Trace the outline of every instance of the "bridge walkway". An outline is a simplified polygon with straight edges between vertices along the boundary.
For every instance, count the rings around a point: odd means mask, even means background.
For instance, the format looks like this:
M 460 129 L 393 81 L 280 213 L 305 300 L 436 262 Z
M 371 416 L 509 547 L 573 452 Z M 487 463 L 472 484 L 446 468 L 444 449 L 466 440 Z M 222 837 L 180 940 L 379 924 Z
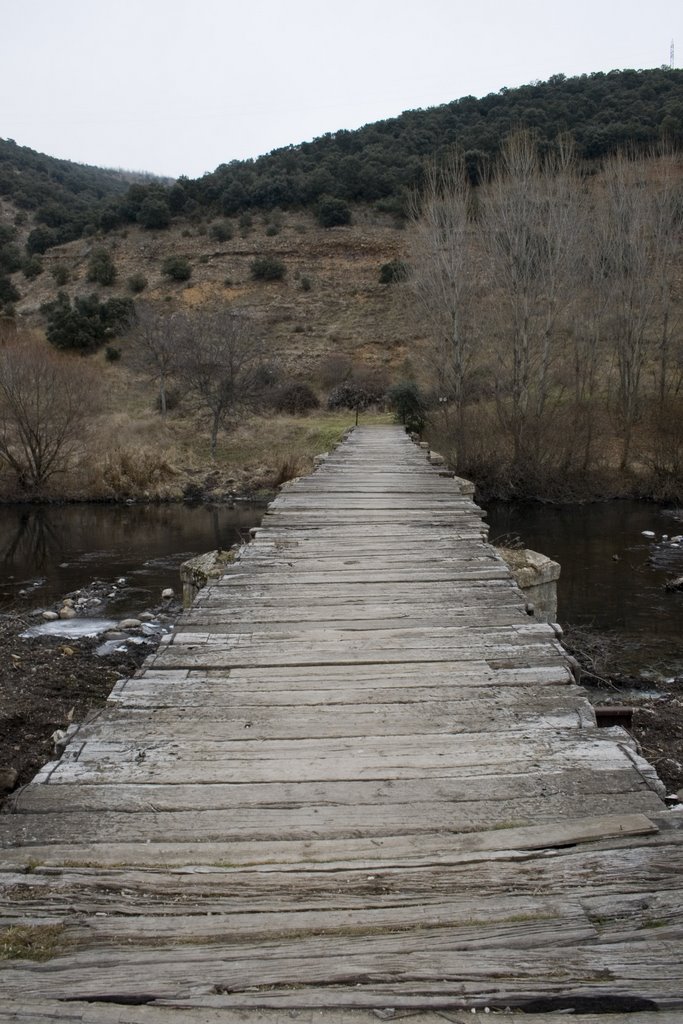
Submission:
M 458 1010 L 546 1010 L 537 1020 L 563 1020 L 566 1008 L 612 1020 L 673 1022 L 683 1016 L 682 814 L 666 809 L 657 777 L 621 732 L 597 729 L 590 705 L 574 678 L 553 627 L 530 618 L 508 570 L 487 541 L 482 515 L 460 483 L 434 468 L 399 428 L 358 428 L 312 475 L 283 489 L 237 561 L 183 615 L 174 633 L 134 678 L 117 684 L 105 709 L 75 730 L 61 759 L 46 766 L 0 820 L 0 957 L 0 1016 L 0 1021 L 222 1022 L 279 1020 L 362 1021 L 416 1012 L 415 1020 L 459 1019 Z

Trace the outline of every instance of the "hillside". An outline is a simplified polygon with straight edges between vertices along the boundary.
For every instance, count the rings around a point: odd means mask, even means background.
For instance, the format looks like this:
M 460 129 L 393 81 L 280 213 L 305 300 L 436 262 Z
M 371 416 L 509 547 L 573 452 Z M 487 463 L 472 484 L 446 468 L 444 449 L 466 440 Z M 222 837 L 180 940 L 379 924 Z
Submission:
M 0 139 L 0 195 L 18 209 L 23 242 L 29 256 L 73 239 L 137 224 L 149 229 L 167 228 L 173 221 L 239 214 L 244 211 L 313 208 L 327 197 L 339 202 L 372 204 L 380 211 L 404 217 L 407 194 L 422 181 L 425 163 L 456 145 L 464 152 L 472 183 L 485 178 L 505 136 L 513 129 L 532 128 L 544 147 L 552 147 L 558 135 L 571 132 L 580 158 L 591 163 L 624 146 L 647 150 L 659 145 L 678 146 L 683 142 L 683 70 L 661 68 L 643 71 L 625 70 L 567 78 L 559 74 L 550 79 L 478 98 L 467 96 L 434 108 L 406 111 L 401 116 L 365 126 L 357 131 L 334 131 L 314 140 L 278 149 L 257 159 L 228 162 L 196 180 L 181 177 L 176 183 L 82 166 L 40 154 Z
M 486 484 L 490 493 L 563 497 L 635 493 L 679 496 L 683 455 L 682 382 L 681 162 L 674 149 L 660 158 L 637 154 L 656 139 L 676 143 L 683 125 L 683 73 L 663 70 L 555 79 L 476 101 L 471 98 L 273 153 L 263 159 L 225 166 L 196 182 L 133 184 L 123 193 L 111 171 L 72 192 L 88 220 L 80 236 L 54 244 L 61 227 L 46 224 L 51 203 L 20 210 L 15 194 L 0 196 L 0 333 L 28 330 L 63 347 L 82 351 L 105 383 L 107 399 L 78 473 L 50 493 L 66 497 L 178 496 L 207 470 L 207 415 L 175 383 L 174 407 L 166 420 L 155 413 L 155 385 L 124 325 L 134 306 L 153 305 L 158 317 L 218 306 L 243 314 L 262 344 L 271 388 L 293 381 L 312 389 L 324 404 L 340 381 L 370 379 L 373 395 L 400 381 L 413 381 L 432 402 L 431 429 L 460 472 Z M 455 311 L 443 306 L 442 282 L 423 276 L 430 262 L 435 273 L 443 246 L 424 249 L 401 213 L 409 165 L 419 180 L 426 159 L 456 139 L 462 144 L 463 219 L 450 244 L 464 288 Z M 297 470 L 349 420 L 349 415 L 309 423 L 275 420 L 271 404 L 266 421 L 241 420 L 238 432 L 222 438 L 219 454 L 226 466 L 221 492 L 269 484 Z M 484 174 L 508 127 L 526 110 L 530 124 L 536 108 L 536 130 L 524 136 L 534 155 L 509 174 Z M 378 197 L 343 185 L 352 158 L 367 168 L 385 168 L 385 187 Z M 550 138 L 561 128 L 574 128 L 578 161 L 554 177 Z M 521 312 L 509 283 L 526 267 L 531 335 L 516 335 Z M 628 158 L 588 161 L 628 139 Z M 277 179 L 294 188 L 288 198 L 268 185 Z M 58 174 L 47 157 L 41 189 Z M 5 471 L 0 495 L 15 486 Z M 233 182 L 251 183 L 238 199 Z M 503 239 L 516 222 L 519 234 Z
M 174 309 L 192 308 L 207 301 L 229 302 L 235 309 L 247 311 L 266 339 L 273 356 L 295 368 L 301 376 L 315 375 L 316 365 L 329 354 L 366 358 L 374 365 L 398 370 L 408 357 L 414 341 L 416 327 L 407 323 L 394 287 L 379 284 L 380 266 L 402 255 L 406 233 L 392 225 L 388 217 L 358 209 L 352 226 L 323 230 L 309 212 L 281 214 L 275 234 L 271 222 L 255 216 L 251 226 L 240 231 L 220 218 L 213 226 L 234 232 L 233 237 L 219 241 L 211 232 L 212 225 L 175 226 L 154 233 L 135 226 L 107 236 L 106 240 L 84 239 L 49 250 L 42 256 L 42 272 L 32 281 L 20 284 L 26 295 L 15 304 L 19 320 L 40 329 L 46 322 L 40 308 L 63 292 L 72 299 L 96 294 L 101 301 L 134 295 L 130 282 L 141 275 L 146 284 L 134 299 L 139 302 L 166 303 Z M 87 279 L 92 256 L 103 249 L 110 254 L 117 275 L 112 285 L 104 287 Z M 282 260 L 285 276 L 279 281 L 257 281 L 250 272 L 254 259 L 267 256 Z M 192 271 L 189 281 L 173 282 L 162 270 L 168 256 L 186 257 Z
M 401 254 L 406 234 L 381 215 L 358 209 L 352 226 L 323 230 L 308 211 L 281 214 L 275 226 L 259 216 L 241 229 L 221 218 L 216 222 L 151 231 L 132 226 L 99 239 L 83 239 L 50 249 L 41 256 L 41 273 L 28 283 L 20 272 L 13 275 L 26 293 L 16 304 L 16 324 L 43 338 L 46 319 L 40 308 L 63 294 L 73 301 L 95 295 L 100 303 L 129 299 L 164 311 L 186 311 L 217 302 L 248 314 L 277 381 L 309 381 L 324 399 L 331 385 L 352 366 L 376 377 L 381 389 L 411 371 L 417 342 L 415 323 L 405 315 L 404 289 L 379 283 L 380 267 Z M 81 362 L 96 369 L 99 386 L 97 414 L 76 469 L 51 481 L 48 496 L 72 498 L 175 497 L 202 494 L 216 498 L 271 489 L 279 480 L 311 468 L 313 455 L 334 444 L 353 421 L 352 412 L 320 413 L 310 418 L 279 416 L 270 409 L 265 417 L 249 418 L 235 430 L 220 437 L 216 466 L 209 459 L 206 416 L 174 384 L 172 410 L 164 420 L 155 409 L 155 386 L 133 357 L 132 342 L 124 333 Z M 105 246 L 117 273 L 114 283 L 105 287 L 87 279 L 92 257 Z M 254 259 L 267 256 L 282 260 L 285 275 L 279 281 L 255 281 L 250 270 Z M 189 281 L 172 281 L 162 270 L 168 256 L 186 258 L 192 270 Z M 0 498 L 18 496 L 12 472 L 0 470 Z M 220 241 L 211 231 L 213 225 L 234 233 Z M 144 281 L 143 291 L 131 291 L 132 280 Z
M 473 184 L 485 177 L 507 133 L 521 127 L 533 129 L 544 146 L 551 146 L 559 134 L 569 132 L 574 137 L 579 156 L 587 161 L 597 160 L 621 147 L 653 148 L 662 142 L 678 146 L 683 140 L 683 71 L 665 68 L 643 71 L 624 70 L 567 78 L 562 75 L 513 89 L 505 89 L 478 99 L 470 95 L 435 108 L 407 111 L 396 118 L 370 124 L 358 130 L 333 132 L 311 142 L 279 149 L 254 161 L 235 161 L 198 180 L 178 183 L 175 202 L 181 202 L 180 187 L 190 203 L 232 214 L 246 207 L 271 207 L 314 203 L 327 193 L 351 201 L 375 203 L 382 209 L 402 214 L 406 192 L 420 184 L 425 161 L 439 156 L 456 144 L 464 153 Z

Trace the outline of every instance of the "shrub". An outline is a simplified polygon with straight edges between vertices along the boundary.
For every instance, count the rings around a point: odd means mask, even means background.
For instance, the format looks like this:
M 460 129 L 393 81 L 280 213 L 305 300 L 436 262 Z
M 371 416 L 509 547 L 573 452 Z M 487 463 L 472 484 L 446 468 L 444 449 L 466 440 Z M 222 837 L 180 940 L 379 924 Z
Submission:
M 405 227 L 409 211 L 409 201 L 406 195 L 402 193 L 399 195 L 387 196 L 379 199 L 375 202 L 374 207 L 377 212 L 390 215 L 392 217 L 394 227 L 401 229 Z
M 18 246 L 11 242 L 2 243 L 0 238 L 0 271 L 7 273 L 12 273 L 20 269 L 23 261 L 21 252 Z
M 70 273 L 68 268 L 63 264 L 59 264 L 52 268 L 51 272 L 56 284 L 60 287 L 63 287 L 70 279 Z
M 9 277 L 0 276 L 0 305 L 6 304 L 8 305 L 18 301 L 21 297 L 19 292 L 14 286 Z
M 110 345 L 106 347 L 105 353 L 105 357 L 108 362 L 115 362 L 120 360 L 122 354 L 121 349 Z
M 42 274 L 43 270 L 43 265 L 41 259 L 37 256 L 34 255 L 25 261 L 22 268 L 24 276 L 29 280 L 33 280 Z
M 26 247 L 29 254 L 42 254 L 49 248 L 57 244 L 57 236 L 55 230 L 45 227 L 39 227 L 30 232 L 27 240 Z
M 135 308 L 132 300 L 124 297 L 113 297 L 107 302 L 100 304 L 100 315 L 108 334 L 116 334 L 126 330 L 135 317 Z
M 311 279 L 307 276 L 302 276 L 300 283 L 301 290 L 305 292 L 310 292 L 312 288 L 312 284 Z
M 254 371 L 254 383 L 256 391 L 260 393 L 272 392 L 279 384 L 281 377 L 281 369 L 277 362 L 269 362 L 265 361 L 258 364 Z
M 317 218 L 320 225 L 326 228 L 350 224 L 352 219 L 351 210 L 347 203 L 343 199 L 327 196 L 320 198 L 317 208 Z
M 192 272 L 190 263 L 185 257 L 179 256 L 169 256 L 164 261 L 162 265 L 162 272 L 171 279 L 177 281 L 188 281 Z
M 166 200 L 159 197 L 150 196 L 144 199 L 137 214 L 137 219 L 143 228 L 148 229 L 164 229 L 169 226 L 171 219 L 171 215 L 169 206 Z
M 387 393 L 387 401 L 389 405 L 395 412 L 396 418 L 410 430 L 419 433 L 424 429 L 427 408 L 426 403 L 417 385 L 413 382 L 406 381 L 393 386 Z
M 349 380 L 341 383 L 334 387 L 328 396 L 327 406 L 329 410 L 346 409 L 362 411 L 372 404 L 372 400 L 362 384 L 356 381 Z
M 99 302 L 97 296 L 77 297 L 72 304 L 65 292 L 59 292 L 56 300 L 41 308 L 47 319 L 46 333 L 50 343 L 59 349 L 68 350 L 72 349 L 85 353 L 93 351 L 100 347 L 103 342 L 127 327 L 133 314 L 133 304 L 131 299 L 114 298 L 106 303 Z
M 225 242 L 231 240 L 233 237 L 233 230 L 231 225 L 227 222 L 217 222 L 211 226 L 209 233 L 212 238 L 220 242 Z
M 320 403 L 317 396 L 310 386 L 306 382 L 293 381 L 278 388 L 273 395 L 272 402 L 273 407 L 276 411 L 293 415 L 301 415 L 319 407 Z
M 108 286 L 113 284 L 116 278 L 117 272 L 110 252 L 105 249 L 98 249 L 93 252 L 88 265 L 87 280 L 104 286 Z
M 137 272 L 130 276 L 127 283 L 130 291 L 135 294 L 138 294 L 145 290 L 148 284 L 147 278 L 140 272 Z
M 286 270 L 285 266 L 282 260 L 275 256 L 271 255 L 258 257 L 252 261 L 250 268 L 252 278 L 256 280 L 280 280 L 284 278 Z
M 380 284 L 389 285 L 402 282 L 406 279 L 408 271 L 407 265 L 404 261 L 397 259 L 393 260 L 380 266 L 379 279 Z

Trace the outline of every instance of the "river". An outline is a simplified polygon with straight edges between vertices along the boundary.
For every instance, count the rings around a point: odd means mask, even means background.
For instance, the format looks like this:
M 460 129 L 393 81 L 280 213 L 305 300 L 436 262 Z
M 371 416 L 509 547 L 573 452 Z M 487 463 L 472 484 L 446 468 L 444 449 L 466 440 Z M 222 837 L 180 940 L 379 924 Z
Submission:
M 186 558 L 217 548 L 225 549 L 247 537 L 249 528 L 259 524 L 264 508 L 263 503 L 239 502 L 234 507 L 179 504 L 137 505 L 78 504 L 57 506 L 15 505 L 0 506 L 0 610 L 26 610 L 49 607 L 66 594 L 89 586 L 95 579 L 116 585 L 117 596 L 108 609 L 120 616 L 132 614 L 159 603 L 161 590 L 170 587 L 179 592 L 179 566 Z
M 585 627 L 608 634 L 618 642 L 620 671 L 653 678 L 683 676 L 683 593 L 666 592 L 665 581 L 683 574 L 683 544 L 676 546 L 660 538 L 683 534 L 683 510 L 669 509 L 646 502 L 623 500 L 588 504 L 557 506 L 534 503 L 492 502 L 486 509 L 492 543 L 509 534 L 517 535 L 525 546 L 545 554 L 562 564 L 558 592 L 558 618 L 561 624 Z M 652 538 L 644 535 L 644 531 L 655 534 Z
M 264 504 L 243 502 L 232 508 L 219 506 L 82 504 L 53 506 L 13 505 L 0 506 L 0 610 L 49 608 L 65 595 L 99 580 L 116 585 L 117 596 L 107 610 L 117 615 L 133 614 L 158 603 L 163 588 L 179 589 L 178 566 L 189 556 L 219 547 L 227 548 L 246 536 L 249 528 L 259 524 Z M 538 504 L 493 503 L 486 508 L 493 542 L 506 534 L 517 534 L 525 545 L 558 560 L 563 568 L 558 591 L 558 617 L 562 625 L 588 626 L 618 637 L 625 667 L 636 673 L 683 677 L 683 593 L 666 593 L 664 583 L 674 575 L 683 575 L 683 549 L 658 543 L 662 535 L 683 534 L 683 520 L 669 510 L 644 502 L 614 501 L 602 503 L 560 507 Z M 654 539 L 643 536 L 643 530 L 655 533 Z

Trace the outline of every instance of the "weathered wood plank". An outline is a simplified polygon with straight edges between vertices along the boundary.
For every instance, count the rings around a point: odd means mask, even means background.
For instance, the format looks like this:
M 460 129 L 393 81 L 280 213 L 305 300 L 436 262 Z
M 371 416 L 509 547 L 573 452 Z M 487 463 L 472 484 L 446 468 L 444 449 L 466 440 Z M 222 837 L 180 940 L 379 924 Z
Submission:
M 585 805 L 585 796 L 557 798 L 552 802 L 536 800 L 483 801 L 478 804 L 428 801 L 418 804 L 406 802 L 347 806 L 342 809 L 321 803 L 298 808 L 243 807 L 232 817 L 217 809 L 170 811 L 138 807 L 136 813 L 100 811 L 97 815 L 73 809 L 71 802 L 57 814 L 34 816 L 28 821 L 17 816 L 3 827 L 3 842 L 26 846 L 68 842 L 76 834 L 81 844 L 110 843 L 112 835 L 127 842 L 152 842 L 161 834 L 167 842 L 218 843 L 273 840 L 278 841 L 316 840 L 323 834 L 328 840 L 352 838 L 360 834 L 375 838 L 444 832 L 444 845 L 449 846 L 452 836 L 478 832 L 485 828 L 508 829 L 512 826 L 553 825 L 559 815 L 578 820 Z M 657 812 L 660 802 L 653 792 L 645 790 L 622 795 L 591 793 L 591 806 L 595 813 L 610 817 L 619 812 Z
M 249 705 L 250 693 L 243 694 L 247 707 L 232 702 L 227 706 L 196 706 L 187 714 L 178 709 L 158 709 L 150 722 L 148 707 L 109 709 L 106 715 L 101 713 L 80 727 L 77 734 L 78 742 L 109 738 L 113 731 L 119 741 L 154 744 L 173 733 L 181 720 L 186 737 L 195 733 L 205 734 L 209 722 L 214 739 L 221 740 L 357 737 L 375 734 L 386 736 L 432 734 L 489 733 L 493 728 L 501 732 L 524 729 L 582 729 L 596 724 L 589 703 L 564 694 L 557 698 L 546 695 L 534 703 L 505 701 L 501 699 L 462 700 L 440 699 L 434 693 L 432 701 L 425 701 L 419 690 L 411 703 L 383 703 L 375 691 L 372 702 L 329 703 L 329 691 L 322 691 L 317 704 L 272 707 L 268 703 Z
M 327 993 L 328 1005 L 377 1005 L 376 983 L 384 996 L 402 986 L 406 995 L 424 999 L 427 993 L 455 1001 L 455 985 L 460 1006 L 501 1006 L 500 981 L 504 977 L 509 1004 L 520 1006 L 531 1004 L 541 996 L 603 999 L 612 992 L 615 973 L 621 980 L 621 995 L 660 1001 L 672 1007 L 683 1007 L 679 964 L 674 961 L 676 942 L 603 945 L 591 944 L 592 930 L 587 928 L 583 944 L 581 931 L 535 948 L 468 949 L 405 948 L 391 936 L 367 936 L 347 940 L 318 938 L 295 940 L 277 950 L 246 945 L 231 958 L 222 946 L 192 945 L 182 947 L 121 949 L 108 956 L 106 971 L 98 970 L 96 949 L 89 963 L 82 957 L 65 955 L 43 966 L 40 973 L 0 970 L 0 983 L 8 997 L 39 997 L 46 978 L 53 995 L 74 998 L 173 998 L 182 980 L 199 994 L 224 996 L 212 1005 L 239 1006 L 269 1005 L 262 989 L 272 986 L 299 987 L 303 975 L 311 986 L 345 986 L 348 1000 L 340 999 L 340 993 Z M 307 1005 L 306 990 L 289 996 L 289 1006 Z M 287 997 L 281 992 L 276 994 L 281 1006 Z
M 48 1024 L 57 1020 L 69 1024 L 165 1024 L 176 1021 L 180 1024 L 282 1024 L 283 1012 L 295 1013 L 297 1024 L 377 1024 L 378 1020 L 403 1020 L 410 1024 L 443 1024 L 444 1020 L 464 1024 L 466 1019 L 453 1000 L 449 1004 L 442 998 L 424 997 L 423 1006 L 429 1002 L 451 1012 L 447 1015 L 439 1010 L 410 1009 L 412 1005 L 419 1006 L 419 997 L 413 998 L 405 1011 L 387 1009 L 383 1002 L 394 1002 L 389 993 L 378 992 L 375 998 L 376 1010 L 361 1009 L 347 1006 L 342 1010 L 324 1005 L 332 1000 L 320 990 L 307 992 L 312 1008 L 294 1007 L 291 997 L 288 1005 L 280 998 L 271 996 L 268 1001 L 278 1004 L 277 1009 L 231 1008 L 221 1005 L 217 996 L 167 1002 L 163 1005 L 123 1006 L 77 1002 L 67 1003 L 49 1000 L 32 1001 L 30 1007 L 24 1002 L 8 1001 L 4 1007 L 0 1006 L 0 1023 L 5 1024 Z M 571 1014 L 572 1024 L 680 1024 L 680 1011 L 663 1011 L 656 1013 L 611 1013 L 607 1020 L 600 1014 Z M 562 1024 L 562 1016 L 534 1013 L 533 1024 Z
M 252 783 L 248 786 L 223 782 L 210 784 L 190 783 L 170 785 L 162 781 L 110 784 L 93 779 L 90 783 L 69 783 L 68 805 L 73 809 L 100 811 L 126 809 L 130 811 L 241 810 L 246 807 L 301 808 L 322 803 L 336 806 L 341 814 L 346 805 L 370 804 L 383 807 L 388 800 L 393 804 L 443 801 L 454 804 L 486 804 L 493 807 L 506 807 L 513 801 L 528 801 L 543 815 L 563 814 L 562 800 L 571 798 L 585 805 L 587 797 L 600 794 L 614 796 L 651 792 L 643 780 L 625 763 L 621 771 L 601 771 L 598 777 L 589 767 L 581 770 L 574 767 L 545 774 L 496 775 L 481 776 L 458 773 L 456 777 L 404 779 L 400 781 L 349 781 Z M 48 785 L 27 786 L 14 797 L 14 806 L 23 813 L 52 813 L 60 798 L 53 791 L 60 778 L 53 776 Z
M 0 853 L 0 866 L 5 870 L 34 859 L 42 864 L 65 865 L 80 863 L 151 865 L 221 864 L 238 866 L 253 865 L 267 871 L 270 866 L 328 866 L 358 862 L 384 868 L 407 861 L 413 864 L 457 863 L 488 854 L 509 855 L 519 851 L 550 849 L 600 839 L 647 835 L 657 833 L 657 826 L 644 814 L 623 814 L 548 823 L 541 826 L 512 827 L 472 833 L 421 833 L 417 836 L 400 834 L 372 837 L 299 840 L 176 842 L 113 842 L 109 832 L 101 844 L 79 843 L 77 857 L 71 844 L 58 841 L 50 845 L 28 842 L 20 848 L 11 848 Z

